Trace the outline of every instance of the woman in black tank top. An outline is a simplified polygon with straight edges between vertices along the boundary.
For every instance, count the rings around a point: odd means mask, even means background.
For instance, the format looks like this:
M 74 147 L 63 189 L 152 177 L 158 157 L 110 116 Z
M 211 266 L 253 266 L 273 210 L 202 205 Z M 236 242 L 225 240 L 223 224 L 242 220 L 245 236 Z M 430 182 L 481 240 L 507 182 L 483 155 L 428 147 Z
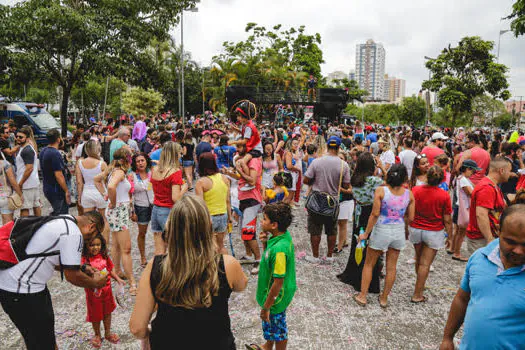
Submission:
M 164 239 L 167 245 L 167 254 L 155 257 L 147 266 L 141 278 L 136 304 L 130 322 L 130 330 L 137 338 L 149 339 L 151 349 L 236 349 L 228 311 L 228 301 L 232 291 L 243 291 L 248 281 L 240 265 L 232 256 L 216 255 L 209 214 L 205 202 L 195 196 L 186 196 L 175 203 L 168 220 Z M 148 335 L 148 324 L 156 304 L 158 308 L 157 313 L 151 324 L 151 333 Z

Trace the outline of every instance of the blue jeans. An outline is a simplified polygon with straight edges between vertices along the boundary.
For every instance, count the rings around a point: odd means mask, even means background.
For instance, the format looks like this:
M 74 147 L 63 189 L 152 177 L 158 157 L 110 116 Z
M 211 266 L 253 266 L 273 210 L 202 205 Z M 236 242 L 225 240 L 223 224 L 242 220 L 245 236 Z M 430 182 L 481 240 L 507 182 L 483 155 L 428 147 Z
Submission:
M 171 210 L 171 208 L 167 207 L 162 207 L 155 205 L 154 205 L 152 209 L 151 218 L 151 230 L 154 232 L 163 232 L 165 227 L 165 225 Z
M 58 190 L 59 189 L 44 189 L 44 194 L 46 198 L 50 203 L 53 209 L 50 215 L 55 216 L 65 214 L 69 214 L 69 206 L 66 201 L 65 194 L 62 189 Z

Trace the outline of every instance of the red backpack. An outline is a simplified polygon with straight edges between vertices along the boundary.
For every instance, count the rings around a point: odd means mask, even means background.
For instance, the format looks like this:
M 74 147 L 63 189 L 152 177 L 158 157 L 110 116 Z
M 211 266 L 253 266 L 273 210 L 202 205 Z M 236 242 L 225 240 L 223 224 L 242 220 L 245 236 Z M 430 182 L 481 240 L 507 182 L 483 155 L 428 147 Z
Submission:
M 44 217 L 33 216 L 21 217 L 0 227 L 0 270 L 9 268 L 28 258 L 45 257 L 61 254 L 59 250 L 34 254 L 27 254 L 26 249 L 35 232 L 43 225 L 53 220 L 59 219 L 69 220 L 77 224 L 74 218 L 66 216 L 46 216 Z M 66 224 L 67 229 L 69 229 Z

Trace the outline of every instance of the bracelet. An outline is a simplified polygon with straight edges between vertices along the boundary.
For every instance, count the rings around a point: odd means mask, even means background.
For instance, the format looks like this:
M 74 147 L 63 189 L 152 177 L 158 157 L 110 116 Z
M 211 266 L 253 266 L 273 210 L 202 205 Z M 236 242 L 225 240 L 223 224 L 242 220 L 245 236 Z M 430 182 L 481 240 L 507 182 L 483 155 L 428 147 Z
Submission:
M 269 312 L 271 310 L 269 308 L 265 308 L 263 305 L 262 310 Z

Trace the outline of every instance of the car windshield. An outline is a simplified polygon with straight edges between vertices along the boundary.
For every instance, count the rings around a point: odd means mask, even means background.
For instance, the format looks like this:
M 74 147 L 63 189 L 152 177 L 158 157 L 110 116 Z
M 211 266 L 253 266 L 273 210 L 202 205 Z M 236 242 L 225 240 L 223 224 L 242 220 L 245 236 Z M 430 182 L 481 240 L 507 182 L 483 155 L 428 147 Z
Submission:
M 47 112 L 43 110 L 40 110 L 35 112 L 33 111 L 29 112 L 32 119 L 38 127 L 44 130 L 47 130 L 56 128 L 60 128 L 60 126 L 56 120 L 52 115 Z

